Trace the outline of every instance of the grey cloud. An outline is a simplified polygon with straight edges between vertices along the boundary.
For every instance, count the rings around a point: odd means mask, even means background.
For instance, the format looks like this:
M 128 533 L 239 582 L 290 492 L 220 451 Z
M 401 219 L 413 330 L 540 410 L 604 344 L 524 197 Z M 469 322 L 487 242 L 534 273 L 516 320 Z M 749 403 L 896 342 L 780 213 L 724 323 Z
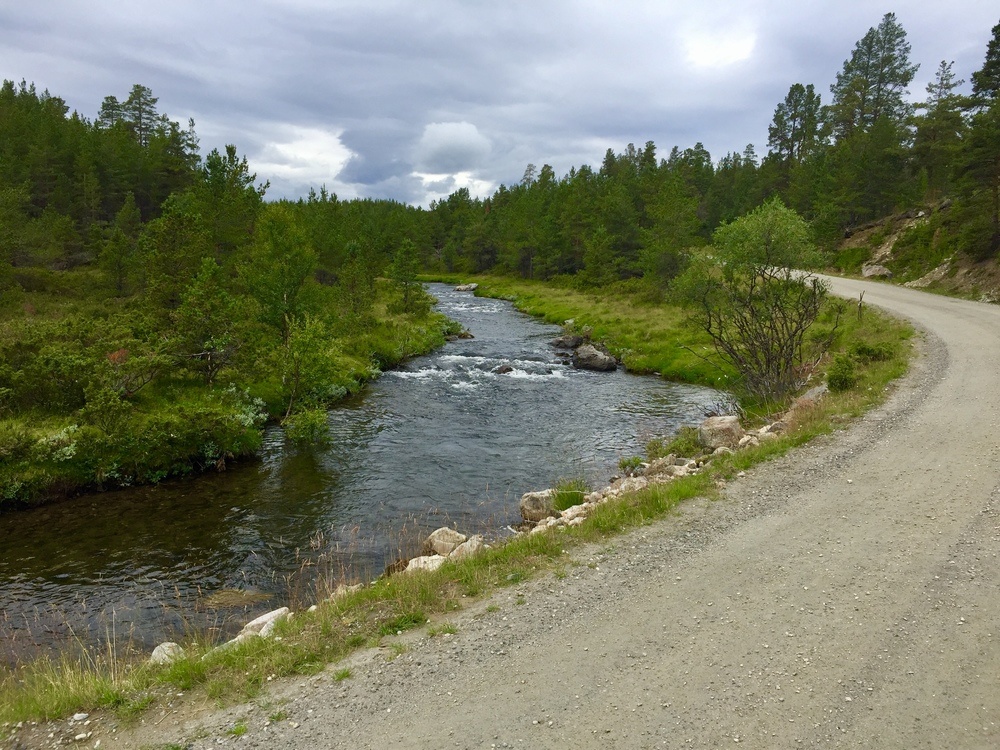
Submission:
M 416 148 L 416 164 L 420 171 L 437 174 L 469 171 L 478 167 L 489 154 L 491 149 L 490 141 L 472 123 L 464 122 L 429 123 L 425 128 Z
M 886 11 L 863 1 L 721 0 L 698 7 L 659 0 L 619 0 L 486 3 L 468 0 L 339 0 L 237 1 L 149 0 L 140 9 L 122 0 L 101 3 L 61 0 L 54 11 L 49 3 L 10 3 L 0 14 L 0 67 L 6 77 L 37 82 L 89 118 L 95 116 L 104 95 L 125 96 L 134 82 L 152 87 L 162 110 L 177 120 L 195 119 L 204 152 L 234 142 L 263 179 L 272 180 L 271 197 L 303 195 L 307 178 L 325 180 L 338 194 L 393 198 L 418 203 L 456 183 L 457 172 L 473 172 L 480 186 L 518 181 L 527 163 L 551 164 L 559 176 L 580 163 L 599 164 L 606 149 L 653 140 L 664 157 L 673 144 L 684 148 L 701 140 L 716 159 L 753 141 L 759 154 L 766 154 L 766 133 L 774 108 L 794 82 L 812 83 L 828 102 L 829 86 L 855 43 Z M 978 0 L 897 0 L 894 9 L 922 66 L 910 94 L 917 99 L 941 59 L 956 60 L 955 71 L 963 79 L 981 65 L 997 11 Z M 350 153 L 337 174 L 307 169 L 311 152 L 289 153 L 290 130 L 323 133 Z M 752 30 L 756 36 L 752 55 L 731 65 L 697 68 L 686 58 L 695 39 L 711 61 L 713 43 Z M 440 185 L 427 185 L 415 172 L 451 175 Z

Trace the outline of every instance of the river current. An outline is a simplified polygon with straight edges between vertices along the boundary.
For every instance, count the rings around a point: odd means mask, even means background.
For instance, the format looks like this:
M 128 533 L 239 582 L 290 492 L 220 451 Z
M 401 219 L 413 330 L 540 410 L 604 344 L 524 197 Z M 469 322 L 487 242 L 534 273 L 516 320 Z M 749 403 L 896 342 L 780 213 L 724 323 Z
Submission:
M 549 343 L 561 330 L 516 312 L 508 302 L 477 297 L 437 284 L 430 286 L 442 312 L 466 326 L 476 338 L 456 341 L 390 372 L 329 413 L 330 445 L 302 450 L 287 444 L 279 428 L 268 429 L 261 458 L 223 472 L 146 487 L 88 495 L 50 506 L 0 517 L 0 663 L 71 643 L 91 645 L 109 638 L 127 639 L 144 649 L 196 627 L 231 631 L 255 613 L 291 602 L 310 601 L 318 574 L 353 580 L 373 577 L 400 554 L 412 553 L 418 540 L 441 524 L 466 532 L 498 536 L 519 519 L 517 503 L 523 492 L 549 487 L 561 479 L 583 478 L 593 485 L 606 482 L 621 458 L 642 454 L 646 441 L 698 421 L 719 395 L 715 390 L 666 382 L 658 377 L 578 371 Z

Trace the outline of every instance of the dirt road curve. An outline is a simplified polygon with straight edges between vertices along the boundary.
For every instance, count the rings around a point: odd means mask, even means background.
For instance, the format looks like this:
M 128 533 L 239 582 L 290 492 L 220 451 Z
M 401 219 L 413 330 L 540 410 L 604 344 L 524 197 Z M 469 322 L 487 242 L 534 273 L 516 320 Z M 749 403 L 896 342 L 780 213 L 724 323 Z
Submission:
M 886 406 L 843 432 L 734 482 L 721 502 L 692 504 L 677 517 L 640 530 L 606 548 L 590 550 L 568 564 L 565 575 L 521 585 L 454 618 L 458 633 L 445 637 L 412 636 L 404 653 L 393 660 L 388 649 L 355 658 L 350 679 L 335 682 L 331 672 L 277 687 L 257 704 L 199 716 L 184 712 L 152 717 L 128 742 L 274 748 L 634 748 L 731 747 L 999 748 L 1000 738 L 1000 309 L 878 284 L 831 279 L 835 292 L 887 308 L 911 319 L 925 331 L 916 368 Z M 240 719 L 248 730 L 239 740 L 225 732 Z M 121 735 L 104 739 L 103 748 L 125 744 Z M 266 726 L 278 707 L 288 716 Z

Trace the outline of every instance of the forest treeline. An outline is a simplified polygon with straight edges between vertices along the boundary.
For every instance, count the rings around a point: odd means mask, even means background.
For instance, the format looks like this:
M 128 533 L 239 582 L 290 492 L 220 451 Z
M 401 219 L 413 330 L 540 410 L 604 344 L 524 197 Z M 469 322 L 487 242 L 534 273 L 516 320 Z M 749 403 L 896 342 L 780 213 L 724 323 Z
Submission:
M 481 199 L 462 189 L 424 209 L 386 200 L 343 200 L 321 188 L 296 201 L 272 201 L 234 145 L 201 156 L 194 122 L 181 125 L 159 111 L 153 91 L 137 83 L 123 100 L 108 95 L 93 119 L 70 111 L 62 99 L 25 82 L 4 81 L 0 94 L 0 507 L 78 488 L 150 481 L 256 451 L 265 419 L 282 419 L 291 435 L 307 440 L 322 436 L 323 409 L 387 366 L 442 342 L 449 329 L 415 281 L 418 272 L 493 273 L 548 280 L 557 277 L 580 288 L 639 290 L 647 300 L 660 300 L 717 229 L 776 198 L 807 221 L 818 246 L 831 252 L 849 229 L 901 210 L 941 206 L 907 238 L 912 252 L 939 257 L 959 252 L 984 261 L 1000 252 L 1000 23 L 993 28 L 981 69 L 965 72 L 942 60 L 922 102 L 912 105 L 907 93 L 916 73 L 905 31 L 890 12 L 857 43 L 824 97 L 814 82 L 794 82 L 773 113 L 766 155 L 759 156 L 752 144 L 715 160 L 700 143 L 660 154 L 653 142 L 606 153 L 598 169 L 583 164 L 558 177 L 550 165 L 528 165 L 521 180 Z M 969 75 L 972 95 L 960 95 L 961 75 Z

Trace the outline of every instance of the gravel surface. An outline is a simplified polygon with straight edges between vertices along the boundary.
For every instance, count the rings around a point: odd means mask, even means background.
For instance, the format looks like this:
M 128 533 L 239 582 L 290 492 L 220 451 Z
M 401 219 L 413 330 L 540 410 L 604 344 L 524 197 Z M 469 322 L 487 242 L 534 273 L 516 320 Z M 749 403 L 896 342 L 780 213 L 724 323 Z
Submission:
M 431 638 L 424 632 L 400 636 L 402 655 L 389 648 L 359 653 L 348 662 L 352 676 L 337 682 L 334 667 L 315 677 L 273 684 L 256 702 L 220 711 L 180 701 L 127 733 L 98 728 L 77 746 L 124 747 L 150 746 L 276 748 L 607 748 L 754 747 L 1000 748 L 1000 524 L 996 507 L 1000 482 L 1000 308 L 868 282 L 831 280 L 837 293 L 879 305 L 911 319 L 923 330 L 914 368 L 884 406 L 839 433 L 757 468 L 729 486 L 720 501 L 692 501 L 673 517 L 572 555 L 563 578 L 548 574 L 471 605 L 451 619 L 458 632 Z M 247 728 L 238 738 L 228 732 L 239 723 Z

